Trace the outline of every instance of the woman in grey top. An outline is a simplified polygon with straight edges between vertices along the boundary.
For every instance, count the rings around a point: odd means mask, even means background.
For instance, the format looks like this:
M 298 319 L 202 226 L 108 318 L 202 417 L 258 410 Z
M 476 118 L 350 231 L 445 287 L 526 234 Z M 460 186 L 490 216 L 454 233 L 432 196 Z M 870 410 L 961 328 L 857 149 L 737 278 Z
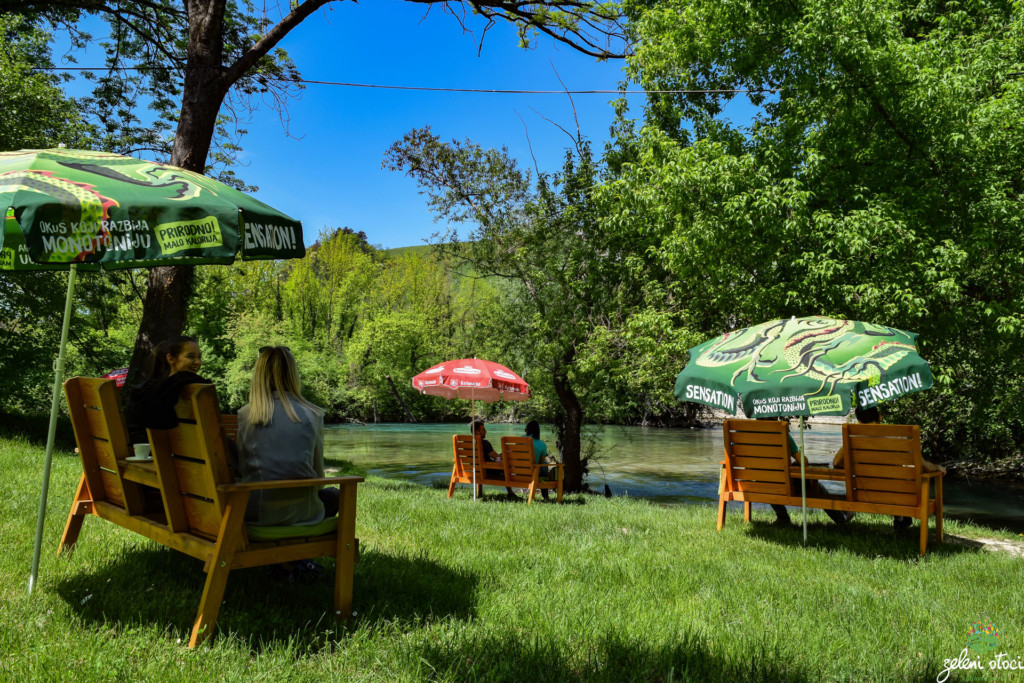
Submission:
M 242 482 L 288 479 L 320 478 L 324 476 L 323 435 L 323 410 L 302 398 L 295 358 L 286 346 L 262 348 L 254 370 L 249 401 L 238 413 L 238 436 L 239 473 Z M 315 524 L 337 513 L 339 490 L 334 489 L 303 488 L 256 491 L 251 494 L 246 513 L 247 523 L 261 526 Z

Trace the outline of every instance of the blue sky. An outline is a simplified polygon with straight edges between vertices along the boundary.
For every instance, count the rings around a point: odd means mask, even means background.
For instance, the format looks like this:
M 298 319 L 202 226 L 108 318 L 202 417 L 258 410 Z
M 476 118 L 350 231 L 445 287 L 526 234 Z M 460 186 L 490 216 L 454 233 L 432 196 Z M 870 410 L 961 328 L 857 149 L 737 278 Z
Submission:
M 246 182 L 259 186 L 258 198 L 303 221 L 307 245 L 313 242 L 321 228 L 346 226 L 366 232 L 371 243 L 386 248 L 419 245 L 438 229 L 413 179 L 380 168 L 386 147 L 413 128 L 429 125 L 442 139 L 467 138 L 487 147 L 507 146 L 522 164 L 532 165 L 526 132 L 541 170 L 557 170 L 570 139 L 542 116 L 569 130 L 576 128 L 567 96 L 418 92 L 310 85 L 288 105 L 290 138 L 272 108 L 261 107 L 244 127 L 250 132 L 242 141 L 244 152 L 237 172 Z M 307 19 L 280 44 L 290 53 L 305 79 L 410 86 L 503 89 L 561 90 L 555 69 L 570 90 L 615 89 L 622 78 L 622 61 L 602 63 L 541 37 L 535 49 L 521 50 L 515 32 L 500 24 L 490 29 L 478 57 L 476 37 L 463 32 L 457 20 L 434 7 L 428 14 L 424 6 L 400 1 L 377 0 L 359 4 L 339 2 Z M 606 140 L 613 117 L 609 95 L 574 95 L 581 132 L 597 144 Z M 634 96 L 636 109 L 642 107 L 641 96 Z
M 521 164 L 532 167 L 531 150 L 541 171 L 558 171 L 571 140 L 555 124 L 575 133 L 573 107 L 565 94 L 490 94 L 371 89 L 309 84 L 287 107 L 287 134 L 278 113 L 271 106 L 259 106 L 240 127 L 248 130 L 236 172 L 246 183 L 260 187 L 256 197 L 302 221 L 307 246 L 315 241 L 322 228 L 345 227 L 365 231 L 371 244 L 391 248 L 422 244 L 443 226 L 435 223 L 413 179 L 380 168 L 385 149 L 413 128 L 429 125 L 442 139 L 468 139 L 487 147 L 507 146 Z M 361 2 L 335 2 L 311 16 L 281 42 L 307 80 L 423 87 L 561 91 L 563 83 L 570 90 L 616 90 L 623 78 L 623 60 L 598 61 L 542 36 L 530 49 L 520 49 L 515 31 L 501 22 L 490 29 L 477 53 L 484 21 L 469 16 L 464 23 L 476 33 L 464 32 L 459 20 L 436 7 L 398 0 L 374 0 Z M 609 94 L 573 95 L 580 130 L 600 152 L 614 118 Z M 103 51 L 92 47 L 77 56 L 79 66 L 101 66 Z M 752 112 L 748 103 L 736 100 L 725 113 L 749 119 Z M 628 95 L 632 116 L 642 115 L 643 94 Z M 81 81 L 68 88 L 70 94 L 82 95 Z M 102 32 L 97 21 L 91 28 L 96 35 Z

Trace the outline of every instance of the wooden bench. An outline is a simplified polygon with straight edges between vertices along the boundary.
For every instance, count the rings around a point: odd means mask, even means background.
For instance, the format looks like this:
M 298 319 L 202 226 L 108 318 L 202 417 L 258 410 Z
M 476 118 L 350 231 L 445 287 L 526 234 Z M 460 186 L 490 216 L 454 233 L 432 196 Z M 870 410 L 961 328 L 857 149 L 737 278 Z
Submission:
M 940 472 L 925 473 L 922 469 L 920 434 L 918 426 L 892 425 L 844 424 L 842 428 L 843 446 L 848 467 L 838 468 L 805 466 L 805 476 L 809 482 L 826 480 L 844 482 L 846 487 L 845 497 L 825 497 L 808 489 L 807 507 L 911 517 L 920 520 L 920 553 L 924 555 L 927 547 L 929 515 L 935 515 L 937 541 L 943 542 L 942 517 L 942 481 Z M 788 422 L 728 419 L 722 423 L 725 457 L 721 489 L 719 495 L 718 530 L 724 525 L 726 502 L 739 501 L 744 502 L 744 519 L 749 522 L 751 502 L 801 506 L 800 483 L 800 466 L 790 459 Z M 930 485 L 934 481 L 934 495 L 930 495 Z
M 212 634 L 231 570 L 327 556 L 335 557 L 334 611 L 337 618 L 348 619 L 352 612 L 353 576 L 358 547 L 355 531 L 357 485 L 362 477 L 346 477 L 235 483 L 229 472 L 214 386 L 189 384 L 176 408 L 180 423 L 174 430 L 148 430 L 153 459 L 150 463 L 124 462 L 132 453 L 113 380 L 77 377 L 66 381 L 64 387 L 83 467 L 83 472 L 57 554 L 72 550 L 76 542 L 85 517 L 89 514 L 114 523 L 202 561 L 207 577 L 188 646 L 194 647 Z M 340 489 L 339 514 L 309 527 L 258 527 L 245 525 L 244 516 L 250 492 L 260 490 L 336 484 Z M 159 490 L 163 510 L 145 510 L 144 486 Z
M 467 435 L 453 435 L 453 469 L 448 492 L 449 499 L 453 494 L 456 484 L 461 483 L 473 485 L 475 468 L 475 483 L 479 488 L 485 485 L 529 489 L 528 503 L 532 503 L 536 491 L 542 489 L 557 489 L 557 502 L 562 503 L 563 491 L 563 464 L 536 464 L 532 437 L 502 437 L 502 462 L 484 461 L 481 440 L 477 440 L 474 464 L 473 436 Z M 539 472 L 543 466 L 556 473 L 554 481 L 543 480 Z

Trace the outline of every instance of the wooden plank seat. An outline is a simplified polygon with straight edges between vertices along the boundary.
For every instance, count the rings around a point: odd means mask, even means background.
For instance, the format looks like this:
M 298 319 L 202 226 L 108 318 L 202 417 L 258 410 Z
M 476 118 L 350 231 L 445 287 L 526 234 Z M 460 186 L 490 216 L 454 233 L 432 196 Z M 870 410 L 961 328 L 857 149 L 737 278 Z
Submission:
M 940 472 L 923 473 L 919 427 L 914 425 L 843 424 L 842 429 L 843 446 L 847 468 L 804 467 L 808 481 L 832 480 L 845 482 L 845 496 L 825 497 L 818 487 L 808 487 L 807 506 L 811 508 L 912 517 L 920 520 L 920 554 L 925 555 L 928 538 L 928 516 L 935 515 L 936 539 L 943 542 L 942 517 L 942 480 Z M 788 422 L 729 419 L 723 422 L 724 459 L 717 525 L 719 530 L 724 526 L 726 505 L 730 501 L 744 502 L 744 519 L 749 522 L 751 502 L 801 506 L 800 465 L 790 460 Z
M 355 527 L 357 485 L 363 477 L 345 477 L 236 483 L 230 478 L 215 391 L 212 385 L 188 385 L 176 407 L 180 423 L 174 430 L 148 430 L 153 463 L 124 463 L 131 453 L 113 380 L 78 377 L 67 380 L 64 385 L 83 470 L 58 552 L 73 550 L 86 515 L 97 516 L 202 561 L 207 577 L 189 642 L 191 648 L 212 635 L 229 574 L 232 570 L 327 556 L 335 557 L 334 611 L 337 618 L 348 619 L 352 613 L 353 577 L 358 550 Z M 340 487 L 339 514 L 317 525 L 281 527 L 246 526 L 244 516 L 250 492 L 257 490 L 333 485 Z M 145 510 L 142 485 L 146 484 L 159 490 L 163 509 L 155 512 Z
M 563 464 L 535 464 L 532 437 L 502 437 L 502 462 L 484 461 L 481 440 L 477 439 L 474 463 L 473 437 L 469 435 L 453 435 L 453 469 L 447 496 L 452 497 L 456 485 L 460 483 L 473 485 L 475 472 L 475 483 L 479 488 L 485 485 L 529 489 L 528 503 L 532 502 L 536 492 L 541 489 L 556 489 L 558 503 L 563 502 Z M 541 477 L 540 470 L 544 466 L 555 472 L 555 480 L 546 480 Z

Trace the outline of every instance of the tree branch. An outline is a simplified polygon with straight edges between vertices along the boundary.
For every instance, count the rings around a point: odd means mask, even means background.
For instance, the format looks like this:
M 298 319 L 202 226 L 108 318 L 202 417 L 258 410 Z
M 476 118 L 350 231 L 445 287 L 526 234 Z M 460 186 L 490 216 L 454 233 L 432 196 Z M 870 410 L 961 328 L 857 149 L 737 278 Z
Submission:
M 225 74 L 229 83 L 235 83 L 245 75 L 255 64 L 258 60 L 266 55 L 291 31 L 314 12 L 335 0 L 306 0 L 298 5 L 230 66 L 226 70 Z

